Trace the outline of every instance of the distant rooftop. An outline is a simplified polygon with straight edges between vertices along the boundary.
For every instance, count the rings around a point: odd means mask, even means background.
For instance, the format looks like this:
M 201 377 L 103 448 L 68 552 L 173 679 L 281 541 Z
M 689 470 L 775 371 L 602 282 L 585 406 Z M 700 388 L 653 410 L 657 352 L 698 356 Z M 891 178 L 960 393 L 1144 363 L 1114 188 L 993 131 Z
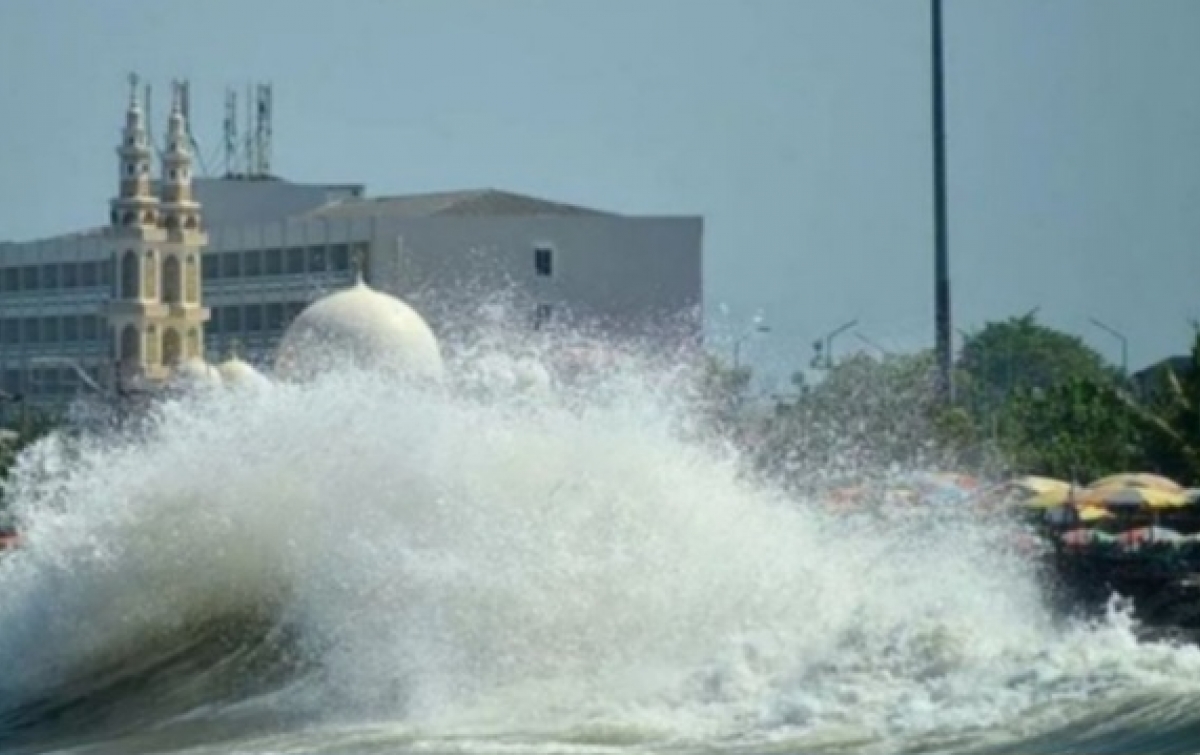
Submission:
M 308 213 L 315 216 L 345 218 L 369 217 L 377 215 L 404 218 L 418 218 L 438 216 L 536 216 L 557 215 L 615 217 L 614 213 L 489 188 L 485 189 L 401 195 L 366 199 L 362 198 L 347 198 L 315 209 Z
M 615 213 L 490 188 L 365 198 L 365 186 L 358 184 L 304 184 L 273 177 L 262 178 L 222 177 L 193 179 L 193 193 L 201 205 L 204 225 L 209 229 L 270 223 L 306 218 L 354 219 L 378 216 L 394 218 L 460 217 L 565 216 L 618 217 Z M 54 241 L 96 236 L 104 233 L 105 225 L 61 234 L 41 241 Z M 151 190 L 158 194 L 156 181 Z
M 274 178 L 256 179 L 232 178 L 196 178 L 193 183 L 194 196 L 201 203 L 205 224 L 209 227 L 231 226 L 274 222 L 302 215 L 322 206 L 363 196 L 364 186 L 357 184 L 302 184 Z

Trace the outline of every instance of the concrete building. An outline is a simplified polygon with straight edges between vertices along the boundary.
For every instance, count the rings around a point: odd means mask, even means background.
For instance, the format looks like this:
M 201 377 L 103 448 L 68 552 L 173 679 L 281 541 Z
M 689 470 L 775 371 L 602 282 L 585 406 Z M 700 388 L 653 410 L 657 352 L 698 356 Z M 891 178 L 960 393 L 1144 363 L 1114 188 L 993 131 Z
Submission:
M 504 302 L 506 306 L 488 310 L 527 328 L 580 327 L 621 338 L 663 334 L 672 339 L 701 339 L 702 218 L 696 217 L 633 217 L 491 189 L 367 198 L 363 186 L 298 184 L 274 178 L 192 178 L 181 113 L 173 107 L 159 181 L 149 178 L 152 154 L 136 98 L 132 96 L 118 153 L 121 176 L 108 227 L 38 241 L 0 244 L 0 389 L 46 403 L 67 400 L 80 386 L 80 376 L 64 359 L 81 366 L 90 378 L 103 385 L 119 379 L 162 381 L 179 361 L 200 355 L 216 363 L 238 343 L 249 362 L 266 363 L 289 323 L 315 298 L 353 283 L 356 267 L 374 288 L 409 301 L 452 348 L 457 333 L 470 330 L 479 317 L 481 303 Z

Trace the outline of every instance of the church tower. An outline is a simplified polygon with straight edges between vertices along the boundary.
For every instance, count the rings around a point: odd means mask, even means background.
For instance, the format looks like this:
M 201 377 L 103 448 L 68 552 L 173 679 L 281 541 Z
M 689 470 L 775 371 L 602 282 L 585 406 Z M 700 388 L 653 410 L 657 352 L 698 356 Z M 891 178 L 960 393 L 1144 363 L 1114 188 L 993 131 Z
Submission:
M 131 76 L 131 97 L 118 154 L 121 173 L 118 196 L 112 200 L 110 223 L 106 233 L 112 247 L 113 291 L 106 311 L 118 386 L 157 384 L 169 377 L 172 368 L 186 358 L 203 355 L 203 324 L 210 314 L 201 304 L 200 255 L 207 239 L 200 227 L 200 206 L 191 198 L 191 160 L 178 83 L 174 88 L 167 149 L 163 157 L 162 198 L 153 196 L 150 177 L 151 148 L 137 94 L 137 76 Z

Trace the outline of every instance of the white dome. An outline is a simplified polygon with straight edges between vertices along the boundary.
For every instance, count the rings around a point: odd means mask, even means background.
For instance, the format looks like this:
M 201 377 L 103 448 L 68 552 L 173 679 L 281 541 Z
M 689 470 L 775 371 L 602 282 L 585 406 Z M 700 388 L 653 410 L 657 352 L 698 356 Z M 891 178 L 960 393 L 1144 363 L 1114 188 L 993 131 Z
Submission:
M 268 380 L 251 365 L 234 356 L 219 365 L 217 369 L 225 386 L 236 388 L 259 388 L 267 385 Z
M 423 318 L 403 301 L 370 288 L 360 280 L 356 285 L 320 299 L 304 310 L 287 330 L 280 344 L 276 360 L 276 370 L 285 377 L 309 377 L 334 364 L 347 361 L 362 368 L 379 369 L 412 377 L 440 378 L 444 369 L 437 339 Z
M 199 386 L 210 387 L 220 386 L 222 382 L 221 375 L 218 370 L 198 357 L 192 357 L 179 364 L 174 370 L 172 376 L 172 383 L 179 384 L 189 387 L 195 387 Z

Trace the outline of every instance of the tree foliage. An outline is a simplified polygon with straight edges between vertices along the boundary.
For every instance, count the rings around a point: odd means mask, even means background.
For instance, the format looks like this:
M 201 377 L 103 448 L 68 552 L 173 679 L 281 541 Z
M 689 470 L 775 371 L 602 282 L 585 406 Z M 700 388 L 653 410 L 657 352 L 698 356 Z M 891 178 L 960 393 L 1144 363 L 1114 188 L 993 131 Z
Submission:
M 977 415 L 985 415 L 1003 406 L 1012 395 L 1023 395 L 1035 389 L 1048 390 L 1068 382 L 1080 380 L 1101 383 L 1111 381 L 1115 374 L 1099 354 L 1080 338 L 1038 323 L 1034 313 L 989 324 L 966 337 L 956 365 L 959 382 L 958 394 L 961 404 Z

